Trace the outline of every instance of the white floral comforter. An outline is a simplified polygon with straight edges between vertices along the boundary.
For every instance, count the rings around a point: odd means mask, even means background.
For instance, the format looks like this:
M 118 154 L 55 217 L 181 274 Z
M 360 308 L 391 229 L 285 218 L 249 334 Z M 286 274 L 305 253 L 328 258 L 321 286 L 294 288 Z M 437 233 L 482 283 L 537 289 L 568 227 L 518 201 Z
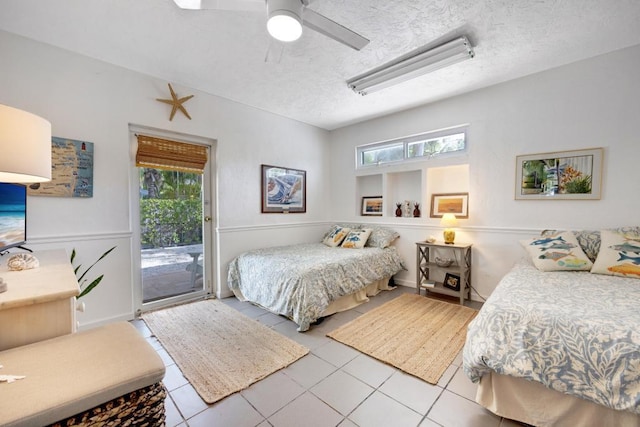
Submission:
M 228 277 L 228 286 L 237 294 L 237 290 L 247 300 L 255 303 L 273 312 L 287 316 L 299 325 L 299 331 L 305 331 L 309 329 L 310 324 L 316 321 L 331 302 L 342 296 L 354 293 L 375 281 L 392 276 L 404 268 L 400 257 L 395 247 L 380 248 L 366 247 L 361 249 L 333 248 L 320 243 L 312 243 L 252 250 L 237 257 L 229 264 Z
M 608 407 L 640 414 L 640 280 L 593 274 L 586 272 L 542 272 L 526 261 L 522 261 L 507 274 L 485 303 L 477 316 L 469 326 L 463 354 L 463 368 L 468 377 L 475 382 L 483 375 L 491 371 L 542 383 L 549 388 L 586 399 Z

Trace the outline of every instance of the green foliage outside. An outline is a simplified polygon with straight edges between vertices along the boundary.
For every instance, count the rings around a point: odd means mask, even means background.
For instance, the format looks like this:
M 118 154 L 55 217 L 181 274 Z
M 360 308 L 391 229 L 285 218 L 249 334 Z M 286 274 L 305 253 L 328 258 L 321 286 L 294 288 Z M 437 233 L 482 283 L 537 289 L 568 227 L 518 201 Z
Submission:
M 146 168 L 139 168 L 139 174 L 141 193 L 140 207 L 141 227 L 141 243 L 143 248 L 154 248 L 198 244 L 202 243 L 202 175 L 177 171 Z
M 202 243 L 202 203 L 200 199 L 190 200 L 168 199 L 142 199 L 140 203 L 141 227 L 141 242 L 143 248 L 151 248 L 197 244 Z

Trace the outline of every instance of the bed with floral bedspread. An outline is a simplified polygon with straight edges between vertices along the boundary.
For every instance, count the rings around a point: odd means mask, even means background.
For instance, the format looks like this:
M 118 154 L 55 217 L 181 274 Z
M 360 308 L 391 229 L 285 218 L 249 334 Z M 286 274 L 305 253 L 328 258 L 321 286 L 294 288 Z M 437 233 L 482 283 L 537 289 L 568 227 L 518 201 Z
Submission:
M 275 313 L 289 317 L 299 325 L 298 331 L 307 331 L 312 323 L 319 319 L 331 302 L 343 296 L 351 294 L 376 281 L 393 276 L 404 268 L 400 257 L 395 247 L 366 247 L 359 249 L 351 249 L 340 247 L 329 247 L 321 243 L 308 243 L 295 245 L 258 249 L 241 254 L 230 263 L 228 274 L 228 285 L 234 293 Z
M 579 397 L 613 409 L 640 414 L 640 311 L 637 306 L 640 301 L 640 282 L 637 278 L 617 277 L 580 271 L 540 271 L 528 260 L 522 260 L 506 275 L 485 303 L 479 314 L 469 326 L 463 354 L 463 370 L 474 383 L 491 371 L 544 384 L 548 388 Z

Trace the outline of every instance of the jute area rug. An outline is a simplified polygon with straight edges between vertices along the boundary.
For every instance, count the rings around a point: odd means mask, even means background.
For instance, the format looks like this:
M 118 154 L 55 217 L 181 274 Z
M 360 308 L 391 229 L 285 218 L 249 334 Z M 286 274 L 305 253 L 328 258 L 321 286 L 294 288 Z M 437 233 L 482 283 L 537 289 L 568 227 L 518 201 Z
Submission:
M 415 294 L 405 294 L 380 306 L 327 334 L 330 337 L 432 384 L 436 384 L 444 372 L 455 358 L 464 345 L 467 325 L 477 314 L 476 310 L 466 307 L 431 299 Z
M 278 333 L 217 300 L 206 300 L 143 314 L 143 319 L 202 398 L 206 403 L 213 403 L 227 396 L 244 389 L 253 383 L 289 365 L 309 352 L 307 348 Z

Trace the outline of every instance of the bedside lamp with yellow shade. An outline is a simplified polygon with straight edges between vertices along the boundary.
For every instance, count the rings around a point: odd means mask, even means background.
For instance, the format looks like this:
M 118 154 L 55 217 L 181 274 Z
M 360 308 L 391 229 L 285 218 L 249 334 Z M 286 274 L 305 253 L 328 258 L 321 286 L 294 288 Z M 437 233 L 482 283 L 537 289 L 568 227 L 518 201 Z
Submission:
M 442 218 L 440 223 L 445 229 L 443 233 L 444 241 L 445 244 L 454 244 L 455 235 L 455 231 L 453 229 L 457 224 L 457 219 L 455 215 L 451 213 L 445 213 Z

